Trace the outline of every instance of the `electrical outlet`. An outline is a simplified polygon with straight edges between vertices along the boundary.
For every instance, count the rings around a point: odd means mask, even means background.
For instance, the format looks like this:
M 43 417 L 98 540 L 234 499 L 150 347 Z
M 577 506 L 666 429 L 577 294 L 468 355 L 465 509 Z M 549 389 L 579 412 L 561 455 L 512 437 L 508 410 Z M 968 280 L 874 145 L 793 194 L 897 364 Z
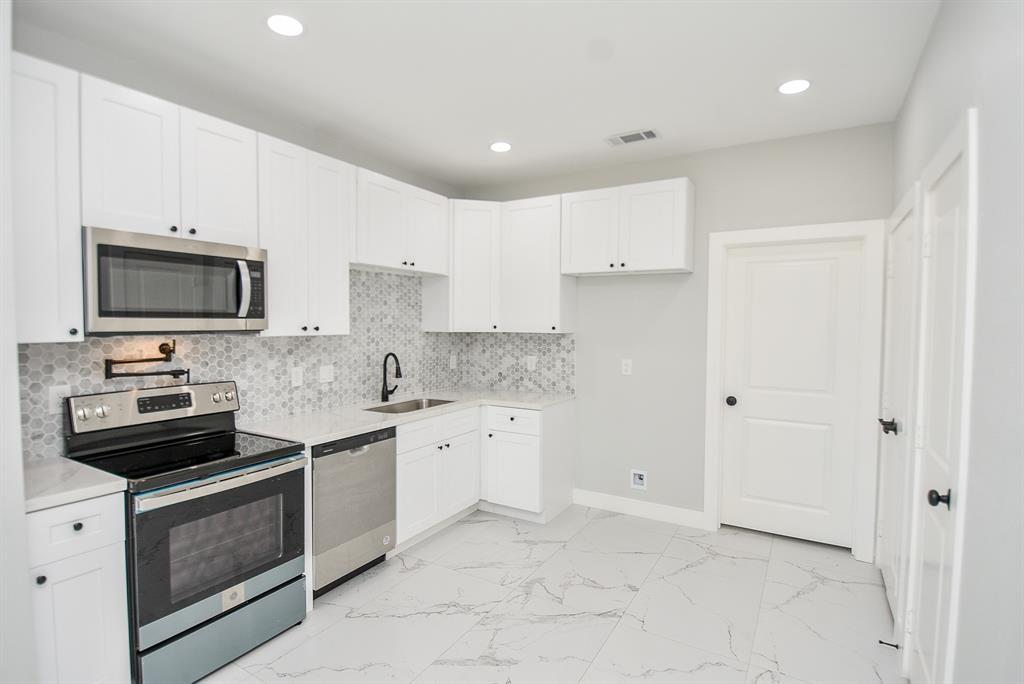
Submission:
M 526 369 L 530 371 L 535 371 L 537 368 L 538 357 L 534 355 L 529 355 L 524 358 Z
M 291 383 L 292 387 L 301 387 L 304 382 L 304 376 L 303 367 L 299 366 L 295 366 L 290 369 Z
M 453 370 L 457 369 L 457 356 L 455 353 L 451 353 L 449 359 L 449 370 Z
M 318 377 L 320 383 L 332 383 L 335 379 L 335 373 L 333 364 L 319 366 L 319 372 Z
M 632 359 L 621 359 L 621 374 L 627 376 L 632 374 Z
M 631 483 L 631 488 L 639 490 L 647 490 L 647 471 L 633 469 L 630 472 Z
M 58 415 L 62 412 L 63 401 L 70 393 L 70 388 L 67 384 L 49 387 L 48 400 L 48 412 L 52 415 Z

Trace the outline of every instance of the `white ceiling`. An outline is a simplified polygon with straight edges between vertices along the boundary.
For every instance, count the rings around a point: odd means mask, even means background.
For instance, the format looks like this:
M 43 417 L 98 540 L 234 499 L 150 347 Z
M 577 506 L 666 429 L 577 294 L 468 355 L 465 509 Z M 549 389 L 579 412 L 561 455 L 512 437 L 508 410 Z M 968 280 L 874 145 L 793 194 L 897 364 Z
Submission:
M 201 86 L 342 139 L 355 140 L 362 149 L 411 171 L 460 188 L 484 186 L 712 148 L 893 120 L 897 115 L 937 9 L 937 0 L 872 0 L 593 2 L 326 1 L 36 0 L 16 4 L 16 19 L 188 77 Z M 304 22 L 305 34 L 289 40 L 269 32 L 264 21 L 271 13 L 289 13 Z M 611 148 L 604 140 L 612 133 L 654 127 L 663 140 Z M 807 93 L 786 97 L 776 91 L 779 82 L 800 77 L 813 82 Z M 498 155 L 487 149 L 493 140 L 509 140 L 513 151 Z

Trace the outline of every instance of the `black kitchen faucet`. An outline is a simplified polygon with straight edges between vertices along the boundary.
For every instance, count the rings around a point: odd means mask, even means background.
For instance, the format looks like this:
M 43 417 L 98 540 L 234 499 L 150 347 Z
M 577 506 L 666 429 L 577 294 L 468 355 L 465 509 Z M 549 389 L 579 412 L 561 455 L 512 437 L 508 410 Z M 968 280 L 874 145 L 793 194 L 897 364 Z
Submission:
M 385 355 L 383 363 L 383 381 L 381 397 L 381 402 L 388 402 L 390 397 L 397 389 L 397 385 L 389 389 L 387 377 L 388 359 L 393 357 L 395 361 L 395 378 L 398 379 L 402 378 L 402 374 L 399 360 L 396 354 L 390 352 Z

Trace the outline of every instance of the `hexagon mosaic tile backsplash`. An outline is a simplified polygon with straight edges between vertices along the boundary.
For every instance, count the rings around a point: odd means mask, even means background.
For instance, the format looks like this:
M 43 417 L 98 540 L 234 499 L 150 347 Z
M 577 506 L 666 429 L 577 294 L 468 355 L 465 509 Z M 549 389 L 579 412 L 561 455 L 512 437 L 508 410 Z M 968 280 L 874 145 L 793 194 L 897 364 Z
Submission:
M 264 338 L 252 335 L 228 334 L 89 338 L 81 343 L 19 345 L 20 387 L 23 445 L 26 458 L 43 458 L 62 454 L 63 426 L 62 415 L 49 412 L 50 387 L 67 386 L 71 395 L 110 391 L 136 387 L 180 384 L 170 378 L 104 379 L 103 359 L 157 356 L 159 342 L 176 339 L 177 353 L 172 364 L 121 368 L 126 371 L 190 367 L 192 382 L 235 380 L 239 386 L 241 409 L 237 419 L 242 422 L 324 410 L 379 399 L 382 359 L 389 350 L 398 354 L 404 373 L 395 396 L 412 396 L 435 390 L 463 387 L 573 393 L 575 341 L 572 335 L 468 334 L 425 333 L 421 331 L 421 281 L 419 277 L 351 270 L 351 335 L 345 336 Z M 333 364 L 334 382 L 319 382 L 320 367 Z M 290 371 L 297 366 L 303 369 L 303 383 L 293 388 Z M 537 356 L 536 370 L 527 369 L 527 356 Z M 450 355 L 456 355 L 457 369 L 449 369 Z

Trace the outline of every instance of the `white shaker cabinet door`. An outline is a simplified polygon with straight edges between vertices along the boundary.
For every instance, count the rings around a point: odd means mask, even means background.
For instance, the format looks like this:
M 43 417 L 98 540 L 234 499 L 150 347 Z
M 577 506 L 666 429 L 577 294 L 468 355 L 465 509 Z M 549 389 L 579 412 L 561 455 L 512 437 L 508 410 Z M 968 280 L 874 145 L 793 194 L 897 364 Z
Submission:
M 307 151 L 297 146 L 260 134 L 259 139 L 259 246 L 267 250 L 267 303 L 268 327 L 262 334 L 266 336 L 300 336 L 310 334 L 312 326 L 309 319 L 308 302 L 308 226 Z
M 189 109 L 181 109 L 181 232 L 184 236 L 205 241 L 254 246 L 258 243 L 257 156 L 257 133 L 251 130 Z
M 540 437 L 500 431 L 488 431 L 484 440 L 487 484 L 486 499 L 492 503 L 533 512 L 541 512 L 541 482 Z
M 20 343 L 73 341 L 83 339 L 81 217 L 80 212 L 79 161 L 78 72 L 19 54 L 14 54 L 12 64 L 12 181 L 13 237 L 16 298 L 17 338 Z
M 308 244 L 309 315 L 312 332 L 322 335 L 344 335 L 350 333 L 350 307 L 349 250 L 355 223 L 356 168 L 352 165 L 309 151 L 308 180 L 309 187 Z
M 615 187 L 597 190 L 572 193 L 562 195 L 561 254 L 561 272 L 566 274 L 613 273 L 622 268 L 618 256 L 619 228 L 619 191 Z
M 439 508 L 438 495 L 438 470 L 439 450 L 434 443 L 398 455 L 396 480 L 397 506 L 397 534 L 399 543 L 403 543 L 420 533 L 428 529 L 438 521 Z
M 442 520 L 463 510 L 477 503 L 480 498 L 480 455 L 479 432 L 474 430 L 442 442 L 443 449 L 439 451 L 440 465 L 439 471 L 440 499 L 440 509 L 438 517 Z
M 406 250 L 410 269 L 428 274 L 445 275 L 449 274 L 449 235 L 448 198 L 407 185 L 407 212 L 408 216 L 406 236 L 407 246 Z
M 83 74 L 81 78 L 81 162 L 82 218 L 84 225 L 163 235 L 180 235 L 179 107 L 169 102 Z
M 498 243 L 500 234 L 501 211 L 499 203 L 467 200 L 453 200 L 452 205 L 452 258 L 451 271 L 452 327 L 454 332 L 480 332 L 493 330 L 497 324 L 499 273 Z
M 130 681 L 127 593 L 124 543 L 118 543 L 31 569 L 28 589 L 32 594 L 33 617 L 39 681 L 57 684 L 70 683 L 122 683 Z
M 615 270 L 629 271 L 692 271 L 693 251 L 693 184 L 685 178 L 623 186 L 620 190 L 620 209 L 619 258 Z
M 497 332 L 555 332 L 559 329 L 561 272 L 560 265 L 560 196 L 550 196 L 503 203 L 502 208 L 499 279 L 500 314 Z
M 409 256 L 406 252 L 405 240 L 407 215 L 405 184 L 382 175 L 360 168 L 358 172 L 358 212 L 355 262 L 394 269 L 408 268 Z

